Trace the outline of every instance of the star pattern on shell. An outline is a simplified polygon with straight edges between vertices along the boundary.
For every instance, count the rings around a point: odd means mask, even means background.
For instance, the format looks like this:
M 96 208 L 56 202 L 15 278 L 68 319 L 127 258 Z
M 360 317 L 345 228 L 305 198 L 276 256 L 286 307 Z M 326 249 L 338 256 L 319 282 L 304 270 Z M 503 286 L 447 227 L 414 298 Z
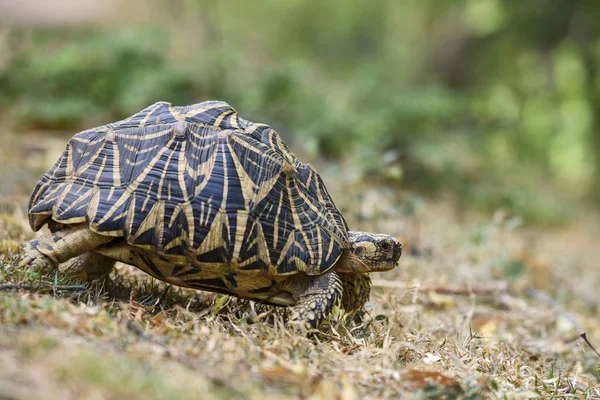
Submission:
M 309 275 L 321 274 L 332 267 L 349 244 L 347 225 L 328 193 L 318 173 L 309 165 L 299 161 L 271 127 L 243 120 L 228 103 L 214 101 L 178 108 L 166 102 L 159 102 L 124 120 L 84 131 L 74 136 L 58 161 L 40 180 L 32 195 L 30 203 L 30 224 L 37 231 L 50 219 L 63 224 L 87 223 L 91 230 L 102 235 L 121 237 L 129 244 L 144 251 L 182 261 L 171 266 L 170 276 L 183 276 L 197 273 L 205 265 L 220 265 L 222 269 L 214 282 L 200 282 L 199 286 L 233 289 L 236 284 L 233 271 L 283 276 L 301 271 Z

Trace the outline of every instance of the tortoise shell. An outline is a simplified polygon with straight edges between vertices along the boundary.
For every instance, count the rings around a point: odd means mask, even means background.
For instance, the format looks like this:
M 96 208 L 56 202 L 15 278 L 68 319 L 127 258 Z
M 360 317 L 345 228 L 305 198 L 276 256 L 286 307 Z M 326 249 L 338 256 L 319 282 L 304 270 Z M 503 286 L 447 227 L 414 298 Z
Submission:
M 300 162 L 271 127 L 242 120 L 233 108 L 224 102 L 213 101 L 178 108 L 166 102 L 159 102 L 124 120 L 81 132 L 71 139 L 59 160 L 39 181 L 30 199 L 30 224 L 36 232 L 51 219 L 61 224 L 88 224 L 90 229 L 99 234 L 123 238 L 128 244 L 157 254 L 184 256 L 190 264 L 219 263 L 238 270 L 268 270 L 280 276 L 302 271 L 310 275 L 322 273 L 332 267 L 349 244 L 347 224 L 329 195 L 319 175 L 310 165 Z

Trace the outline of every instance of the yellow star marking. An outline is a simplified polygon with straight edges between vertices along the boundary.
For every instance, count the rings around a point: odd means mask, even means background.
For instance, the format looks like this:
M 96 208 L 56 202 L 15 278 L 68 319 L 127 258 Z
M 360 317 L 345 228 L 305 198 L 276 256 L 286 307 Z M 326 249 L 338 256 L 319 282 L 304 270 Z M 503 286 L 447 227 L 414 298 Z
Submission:
M 154 223 L 155 230 L 157 247 L 162 249 L 162 245 L 164 234 L 164 227 L 165 221 L 164 217 L 165 213 L 165 203 L 163 200 L 159 200 L 153 208 L 155 215 L 155 225 Z
M 318 245 L 317 252 L 317 257 L 318 263 L 321 259 L 322 260 L 323 251 L 322 246 L 322 235 L 321 230 L 318 226 L 316 230 L 317 236 L 317 247 Z
M 173 149 L 168 156 L 163 168 L 159 182 L 157 193 L 158 196 L 161 196 L 163 186 L 166 182 L 168 186 L 168 189 L 170 189 L 170 183 L 167 183 L 166 178 L 166 174 L 167 176 L 169 168 L 171 165 L 171 160 L 176 152 Z M 168 195 L 169 199 L 170 197 L 170 192 Z M 167 146 L 165 147 L 169 147 L 171 146 Z
M 160 209 L 164 207 L 159 200 L 153 206 L 137 229 L 136 234 L 131 235 L 128 241 L 129 243 L 133 243 L 146 232 L 150 229 L 155 228 L 159 231 L 159 217 L 161 214 Z
M 238 260 L 241 247 L 245 237 L 247 229 L 248 220 L 249 212 L 244 210 L 239 210 L 236 217 L 237 221 L 236 222 L 236 229 L 234 243 L 234 248 L 232 258 L 232 260 Z
M 125 159 L 125 163 L 129 165 L 134 167 L 145 162 L 147 160 L 145 159 L 137 160 L 134 162 L 128 159 Z
M 228 182 L 229 174 L 227 164 L 225 149 L 225 144 L 221 144 L 220 146 L 221 148 L 220 153 L 222 158 L 223 166 L 223 194 L 221 205 L 222 210 L 226 209 L 227 202 L 228 196 Z
M 260 125 L 256 124 L 251 124 L 244 132 L 244 134 L 248 134 L 249 135 L 255 131 Z
M 187 141 L 182 141 L 182 145 L 178 152 L 178 176 L 179 184 L 182 194 L 184 202 L 185 201 L 189 200 L 188 196 L 187 189 L 185 181 L 185 174 L 186 168 L 188 164 L 186 158 L 186 145 Z
M 194 240 L 195 230 L 195 225 L 193 209 L 192 210 L 191 204 L 188 203 L 184 205 L 183 204 L 182 208 L 187 221 L 188 227 L 187 231 L 184 232 L 190 245 L 190 249 Z
M 74 184 L 69 182 L 69 183 L 66 182 L 60 186 L 64 187 L 61 189 L 62 191 L 59 197 L 55 202 L 52 208 L 53 214 L 55 214 L 67 195 L 70 191 L 73 185 Z
M 111 200 L 113 195 L 115 191 L 115 188 L 113 187 L 111 187 L 109 193 L 109 194 L 106 201 L 107 201 L 107 202 Z
M 88 206 L 87 213 L 88 220 L 92 223 L 93 223 L 95 215 L 96 215 L 98 209 L 100 197 L 100 190 L 98 187 L 94 187 L 94 189 L 92 189 L 93 194 Z
M 134 153 L 139 156 L 140 155 L 145 154 L 149 152 L 152 152 L 158 148 L 159 146 L 158 144 L 144 149 L 139 149 L 136 147 L 128 144 L 124 144 L 124 148 L 128 151 L 132 153 Z M 124 137 L 121 134 L 120 137 Z
M 241 128 L 240 127 L 238 123 L 238 120 L 237 113 L 234 113 L 230 119 L 229 123 L 237 129 Z
M 172 104 L 169 104 L 169 111 L 175 120 L 180 121 L 185 121 L 185 118 L 186 116 L 182 114 L 174 108 Z
M 279 228 L 278 230 L 279 224 L 279 219 L 281 208 L 283 204 L 283 191 L 280 191 L 280 195 L 279 200 L 277 204 L 277 211 L 275 215 L 274 228 L 274 241 L 273 245 L 276 247 L 279 239 L 278 234 Z
M 120 163 L 120 159 L 119 150 L 116 142 L 112 142 L 113 152 L 113 179 L 114 185 L 115 187 L 119 187 L 121 186 Z
M 235 112 L 233 109 L 230 109 L 220 114 L 217 118 L 213 124 L 213 126 L 218 127 L 224 118 L 226 116 L 231 114 Z
M 223 227 L 227 219 L 226 215 L 223 211 L 219 211 L 215 217 L 210 227 L 210 229 L 199 248 L 197 249 L 196 254 L 202 254 L 207 253 L 217 248 L 225 246 L 225 242 L 222 237 Z
M 282 248 L 280 255 L 280 256 L 277 262 L 277 266 L 281 265 L 283 263 L 284 259 L 287 255 L 288 251 L 293 244 L 294 242 L 294 231 L 292 231 L 288 237 L 288 238 L 285 244 Z M 290 260 L 288 260 L 289 264 Z
M 163 102 L 159 102 L 151 106 L 151 107 L 144 117 L 140 122 L 138 126 L 140 127 L 140 128 L 145 126 L 151 114 L 162 105 L 164 104 Z
M 67 146 L 66 150 L 67 154 L 67 163 L 66 170 L 65 172 L 67 176 L 71 176 L 73 172 L 73 157 L 72 159 L 73 154 L 73 150 L 71 143 L 68 143 Z
M 95 177 L 93 182 L 96 186 L 100 180 L 106 164 L 106 157 L 105 155 L 102 159 L 102 162 L 97 172 Z
M 209 106 L 193 110 L 186 113 L 185 116 L 186 118 L 190 118 L 197 115 L 214 108 L 221 108 L 226 106 L 226 104 L 224 103 L 218 103 Z
M 333 235 L 331 235 L 331 239 L 329 245 L 326 256 L 326 259 L 329 259 L 333 251 L 334 245 L 335 240 Z
M 129 134 L 124 132 L 127 130 L 119 131 L 119 137 L 123 139 L 136 139 L 145 141 L 155 139 L 172 133 L 172 129 L 173 128 L 169 127 L 165 129 L 151 134 L 145 133 L 144 134 L 144 130 L 134 129 L 133 130 L 134 133 Z
M 269 249 L 261 224 L 254 220 L 252 228 L 248 231 L 252 231 L 252 229 L 256 228 L 256 237 L 248 245 L 249 248 L 257 244 L 258 248 L 256 256 L 252 257 L 251 259 L 247 260 L 239 265 L 242 266 L 249 265 L 257 259 L 262 260 L 266 265 L 270 265 L 270 258 Z

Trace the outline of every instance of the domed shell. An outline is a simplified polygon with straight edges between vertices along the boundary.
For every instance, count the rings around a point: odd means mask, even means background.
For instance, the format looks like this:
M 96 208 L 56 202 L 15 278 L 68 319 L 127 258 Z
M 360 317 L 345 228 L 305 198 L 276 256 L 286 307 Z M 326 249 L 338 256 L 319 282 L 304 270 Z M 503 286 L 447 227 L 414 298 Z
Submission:
M 299 161 L 270 126 L 244 121 L 228 103 L 213 101 L 179 108 L 165 102 L 159 102 L 124 120 L 81 132 L 71 139 L 59 160 L 39 181 L 30 199 L 30 225 L 38 231 L 50 218 L 62 224 L 88 223 L 91 230 L 100 234 L 124 238 L 130 244 L 159 254 L 185 256 L 192 264 L 215 263 L 229 266 L 230 270 L 266 270 L 283 275 L 303 271 L 309 274 L 319 274 L 331 268 L 349 244 L 346 222 L 334 204 L 317 172 L 310 166 Z

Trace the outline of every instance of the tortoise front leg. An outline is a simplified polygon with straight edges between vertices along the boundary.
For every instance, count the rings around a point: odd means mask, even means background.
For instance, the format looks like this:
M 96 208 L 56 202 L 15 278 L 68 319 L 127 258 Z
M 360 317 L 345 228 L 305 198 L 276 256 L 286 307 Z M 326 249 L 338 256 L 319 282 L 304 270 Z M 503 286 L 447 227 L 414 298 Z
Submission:
M 292 322 L 297 323 L 304 324 L 310 327 L 316 327 L 327 317 L 335 305 L 340 303 L 342 295 L 342 283 L 339 277 L 335 271 L 329 271 L 321 275 L 311 276 L 301 274 L 297 274 L 282 282 L 280 288 L 292 294 L 297 303 L 293 306 Z
M 361 309 L 369 299 L 370 296 L 371 282 L 370 278 L 368 274 L 354 273 L 338 273 L 342 282 L 343 288 L 343 292 L 341 306 L 348 314 Z
M 33 267 L 43 269 L 55 269 L 59 264 L 84 253 L 112 240 L 111 237 L 100 235 L 91 231 L 87 225 L 79 225 L 41 236 L 25 245 L 25 255 L 19 265 L 21 267 Z

